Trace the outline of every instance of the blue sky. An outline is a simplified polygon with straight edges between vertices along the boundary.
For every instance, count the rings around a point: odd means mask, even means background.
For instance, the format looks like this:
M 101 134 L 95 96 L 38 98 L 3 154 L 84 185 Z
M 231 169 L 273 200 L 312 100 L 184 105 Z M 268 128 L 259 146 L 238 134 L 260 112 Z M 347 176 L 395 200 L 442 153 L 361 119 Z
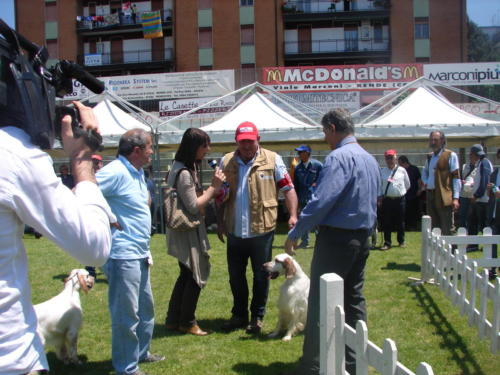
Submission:
M 467 0 L 467 11 L 469 18 L 479 26 L 500 26 L 500 0 Z
M 488 26 L 495 25 L 500 26 L 500 0 L 467 0 L 467 12 L 469 16 L 474 22 L 480 26 Z M 14 0 L 0 0 L 0 17 L 11 26 L 15 26 L 14 13 Z
M 15 26 L 14 9 L 14 0 L 0 0 L 0 18 L 4 20 L 9 26 L 13 27 Z

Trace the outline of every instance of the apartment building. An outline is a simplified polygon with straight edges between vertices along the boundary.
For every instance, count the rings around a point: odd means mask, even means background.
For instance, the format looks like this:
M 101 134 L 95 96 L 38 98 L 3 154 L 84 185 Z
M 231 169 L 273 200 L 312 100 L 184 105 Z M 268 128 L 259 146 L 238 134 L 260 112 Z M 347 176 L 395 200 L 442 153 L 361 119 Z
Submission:
M 105 0 L 16 0 L 17 28 L 22 34 L 38 43 L 47 45 L 51 58 L 64 58 L 79 62 L 96 75 L 117 75 L 161 72 L 232 69 L 238 72 L 241 84 L 259 79 L 258 69 L 269 66 L 327 65 L 424 62 L 437 63 L 466 61 L 466 0 L 214 0 L 149 0 L 145 1 Z M 144 39 L 142 20 L 144 13 L 156 10 L 160 11 L 163 37 Z

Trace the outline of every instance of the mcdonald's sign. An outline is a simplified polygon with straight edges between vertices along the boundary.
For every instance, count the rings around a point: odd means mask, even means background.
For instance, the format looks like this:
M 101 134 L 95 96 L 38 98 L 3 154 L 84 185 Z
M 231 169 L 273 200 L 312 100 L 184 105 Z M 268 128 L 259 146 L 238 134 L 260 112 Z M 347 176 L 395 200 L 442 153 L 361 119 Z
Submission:
M 416 65 L 408 65 L 404 67 L 403 72 L 403 77 L 404 79 L 413 80 L 418 78 L 422 75 L 418 72 Z
M 281 70 L 279 69 L 268 69 L 267 72 L 266 82 L 282 82 L 283 80 L 283 75 Z

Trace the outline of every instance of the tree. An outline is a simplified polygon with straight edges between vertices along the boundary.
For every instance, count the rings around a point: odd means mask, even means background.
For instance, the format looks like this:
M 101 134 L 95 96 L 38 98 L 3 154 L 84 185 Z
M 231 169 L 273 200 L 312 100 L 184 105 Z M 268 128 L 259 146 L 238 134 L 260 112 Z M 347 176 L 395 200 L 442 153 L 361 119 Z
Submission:
M 493 41 L 499 35 L 495 35 L 491 41 L 486 34 L 473 22 L 469 18 L 468 23 L 468 62 L 489 62 L 500 61 L 500 43 Z M 500 85 L 482 85 L 480 86 L 471 86 L 470 91 L 476 94 L 495 101 L 500 101 Z

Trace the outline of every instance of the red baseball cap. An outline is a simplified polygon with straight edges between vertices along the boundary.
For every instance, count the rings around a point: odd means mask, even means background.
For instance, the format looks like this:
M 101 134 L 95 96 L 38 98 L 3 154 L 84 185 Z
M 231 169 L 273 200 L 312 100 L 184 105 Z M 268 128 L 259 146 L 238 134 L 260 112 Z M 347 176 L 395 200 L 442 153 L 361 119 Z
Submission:
M 384 156 L 393 156 L 397 154 L 396 150 L 392 149 L 389 149 L 385 151 Z
M 251 122 L 242 122 L 236 129 L 235 138 L 237 142 L 238 142 L 242 140 L 258 140 L 259 136 L 257 127 Z

